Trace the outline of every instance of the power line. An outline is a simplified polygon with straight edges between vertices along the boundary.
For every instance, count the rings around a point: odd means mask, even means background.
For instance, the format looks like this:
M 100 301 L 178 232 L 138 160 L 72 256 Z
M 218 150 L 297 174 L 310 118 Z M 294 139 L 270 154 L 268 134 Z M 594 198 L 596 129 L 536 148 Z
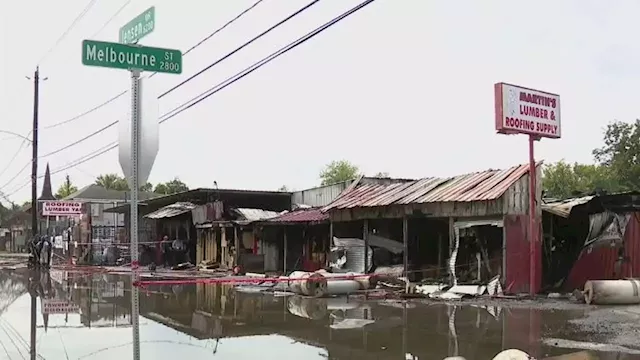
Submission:
M 63 125 L 81 118 L 109 104 L 113 102 L 122 96 L 127 93 L 127 91 L 123 91 L 110 99 L 86 111 L 67 120 L 62 121 L 48 126 L 43 127 L 42 129 L 49 129 L 57 127 Z M 91 38 L 94 38 L 101 32 L 132 2 L 132 0 L 127 0 L 103 25 Z
M 42 158 L 50 156 L 61 152 L 86 140 L 106 130 L 114 125 L 118 123 L 118 121 L 109 124 L 100 129 L 99 129 L 88 135 L 69 144 L 63 147 L 43 155 L 38 158 Z
M 333 25 L 376 0 L 368 0 L 317 28 L 280 49 L 250 66 L 233 76 L 228 78 L 222 82 L 193 98 L 189 101 L 171 110 L 163 115 L 159 123 L 163 123 L 183 112 L 189 109 L 232 84 L 255 71 L 269 62 L 293 49 L 314 37 Z
M 307 10 L 311 7 L 319 2 L 321 0 L 314 0 L 310 2 L 310 3 L 296 11 L 277 23 L 253 38 L 246 42 L 242 45 L 221 58 L 217 60 L 181 82 L 166 91 L 158 97 L 160 99 L 184 85 L 220 63 L 233 55 L 252 43 L 288 21 Z
M 0 171 L 0 178 L 6 172 L 13 163 L 21 151 L 24 147 L 25 144 L 27 144 L 27 140 L 26 137 L 27 137 L 32 133 L 30 132 L 29 132 L 22 141 L 22 142 L 7 165 L 4 167 L 2 171 Z
M 237 48 L 196 73 L 190 77 L 167 91 L 158 97 L 159 99 L 171 92 L 184 85 L 198 76 L 209 70 L 214 66 L 220 63 L 260 38 L 264 36 L 276 28 L 282 25 L 296 16 L 307 10 L 312 6 L 321 0 L 314 0 L 285 18 L 261 33 L 246 42 Z M 43 155 L 40 157 L 47 157 L 56 154 L 85 141 L 116 125 L 119 121 L 114 121 L 101 128 L 77 140 L 58 149 Z M 259 0 L 251 7 L 229 22 L 216 31 L 218 31 L 237 19 L 243 14 L 264 0 Z M 121 93 L 109 101 L 114 101 L 125 93 Z M 200 45 L 196 45 L 187 51 L 188 52 Z M 213 35 L 209 35 L 206 39 L 210 39 Z M 202 40 L 199 44 L 203 44 Z
M 47 126 L 43 127 L 43 129 L 49 129 L 57 127 L 79 119 L 89 114 L 94 112 L 103 107 L 113 102 L 121 97 L 127 93 L 127 91 L 124 91 L 119 94 L 100 104 L 82 113 L 64 121 L 60 122 Z
M 132 1 L 133 0 L 127 0 L 108 20 L 104 23 L 102 27 L 91 36 L 91 38 L 94 38 L 99 34 L 117 17 Z
M 183 53 L 183 57 L 209 40 L 214 36 L 227 27 L 232 24 L 265 0 L 259 0 L 241 12 L 222 26 L 211 33 L 194 45 L 184 52 Z M 81 118 L 113 102 L 127 93 L 129 93 L 127 89 L 112 98 L 95 107 L 69 119 L 61 122 L 56 123 L 44 128 L 47 129 L 52 128 L 72 122 Z M 157 74 L 157 71 L 149 75 L 150 78 Z M 110 124 L 110 126 L 114 126 L 117 122 L 117 121 Z M 92 133 L 89 137 L 98 134 L 96 133 Z
M 90 0 L 88 4 L 72 22 L 70 25 L 57 40 L 51 48 L 46 52 L 38 62 L 38 64 L 42 63 L 47 56 L 58 46 L 81 19 L 87 14 L 92 7 L 96 4 L 98 0 Z
M 3 185 L 0 188 L 0 189 L 4 189 L 6 187 L 11 183 L 23 172 L 33 163 L 30 162 L 28 163 L 26 163 L 14 176 Z M 26 183 L 30 185 L 30 181 Z
M 237 15 L 222 26 L 214 31 L 206 37 L 183 53 L 183 56 L 189 53 L 209 40 L 218 33 L 239 19 L 253 9 L 265 0 L 258 0 L 253 4 L 249 7 L 244 10 Z M 152 76 L 158 73 L 153 73 Z
M 161 116 L 160 123 L 163 123 L 194 106 L 239 80 L 243 78 L 264 65 L 309 40 L 335 24 L 370 4 L 376 0 L 367 0 L 326 23 L 273 53 L 206 91 Z M 95 158 L 105 153 L 118 147 L 117 142 L 113 142 L 104 146 L 101 148 L 70 163 L 66 166 L 51 172 L 52 175 L 61 172 L 65 171 Z M 27 182 L 6 196 L 10 196 L 16 193 L 30 183 Z

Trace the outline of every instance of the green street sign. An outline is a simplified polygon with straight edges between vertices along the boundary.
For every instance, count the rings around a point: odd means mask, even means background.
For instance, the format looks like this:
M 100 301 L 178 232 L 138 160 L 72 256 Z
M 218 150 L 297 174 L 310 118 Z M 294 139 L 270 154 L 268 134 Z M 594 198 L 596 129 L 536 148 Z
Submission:
M 132 44 L 136 42 L 153 31 L 155 27 L 155 7 L 151 7 L 120 28 L 119 33 L 119 42 L 125 44 Z
M 148 71 L 164 73 L 181 74 L 182 70 L 182 54 L 180 50 L 165 49 L 161 48 L 147 47 L 89 40 L 82 41 L 82 63 L 87 66 L 91 66 L 124 69 L 136 69 L 144 71 Z

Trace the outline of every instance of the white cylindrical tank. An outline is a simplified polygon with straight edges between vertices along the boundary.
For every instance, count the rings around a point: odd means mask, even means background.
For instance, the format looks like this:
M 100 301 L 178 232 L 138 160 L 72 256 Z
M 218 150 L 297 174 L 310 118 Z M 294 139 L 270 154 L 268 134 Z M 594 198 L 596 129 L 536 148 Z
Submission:
M 344 295 L 354 293 L 361 290 L 361 285 L 358 281 L 352 280 L 334 280 L 328 279 L 326 283 L 327 285 L 327 294 L 332 295 Z
M 640 280 L 630 279 L 625 280 L 590 280 L 585 283 L 584 291 L 583 291 L 586 304 L 607 305 L 619 305 L 640 304 Z
M 535 359 L 525 352 L 521 350 L 517 349 L 507 349 L 497 354 L 493 359 L 494 360 L 535 360 Z

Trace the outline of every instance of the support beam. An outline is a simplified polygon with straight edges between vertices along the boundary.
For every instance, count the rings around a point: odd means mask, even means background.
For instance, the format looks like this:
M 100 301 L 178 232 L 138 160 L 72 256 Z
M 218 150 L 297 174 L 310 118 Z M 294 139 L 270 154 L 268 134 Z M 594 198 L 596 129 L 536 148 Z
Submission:
M 234 257 L 233 262 L 234 260 L 234 266 L 238 266 L 239 262 L 239 250 L 240 244 L 239 237 L 240 235 L 238 231 L 238 226 L 234 226 Z
M 365 249 L 364 250 L 364 257 L 365 255 L 364 264 L 365 264 L 364 273 L 367 273 L 369 268 L 369 226 L 368 219 L 364 219 L 363 222 L 363 237 Z
M 438 265 L 437 274 L 438 278 L 439 278 L 441 274 L 441 270 L 443 269 L 443 234 L 439 231 L 438 238 L 438 261 Z
M 406 215 L 402 220 L 402 227 L 403 249 L 403 261 L 404 275 L 408 280 L 409 276 L 409 265 L 408 236 L 409 238 L 408 229 L 408 218 Z
M 334 226 L 333 221 L 330 220 L 329 227 L 329 240 L 327 252 L 325 258 L 325 266 L 329 266 L 329 255 L 330 253 L 332 245 L 333 247 L 334 230 Z
M 283 263 L 284 275 L 286 275 L 287 271 L 287 248 L 288 244 L 287 233 L 287 226 L 284 227 L 283 244 Z
M 455 220 L 453 217 L 449 217 L 449 248 L 447 260 L 448 264 L 452 256 L 453 251 L 455 247 Z M 453 283 L 453 274 L 449 274 L 450 282 Z M 447 265 L 447 269 L 449 269 L 449 265 L 448 267 Z M 449 270 L 447 271 L 450 272 Z

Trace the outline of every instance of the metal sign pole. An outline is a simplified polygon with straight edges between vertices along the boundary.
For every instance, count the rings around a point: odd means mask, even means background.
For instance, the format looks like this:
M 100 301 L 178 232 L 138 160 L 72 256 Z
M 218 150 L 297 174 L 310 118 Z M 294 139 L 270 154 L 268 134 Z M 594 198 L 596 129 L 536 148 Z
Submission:
M 131 181 L 130 224 L 131 256 L 132 278 L 132 289 L 131 293 L 132 305 L 133 353 L 133 360 L 140 360 L 139 312 L 139 290 L 136 285 L 139 280 L 138 229 L 138 191 L 139 187 L 138 182 L 139 178 L 138 171 L 140 132 L 139 126 L 140 122 L 141 93 L 140 70 L 131 70 L 131 172 Z

